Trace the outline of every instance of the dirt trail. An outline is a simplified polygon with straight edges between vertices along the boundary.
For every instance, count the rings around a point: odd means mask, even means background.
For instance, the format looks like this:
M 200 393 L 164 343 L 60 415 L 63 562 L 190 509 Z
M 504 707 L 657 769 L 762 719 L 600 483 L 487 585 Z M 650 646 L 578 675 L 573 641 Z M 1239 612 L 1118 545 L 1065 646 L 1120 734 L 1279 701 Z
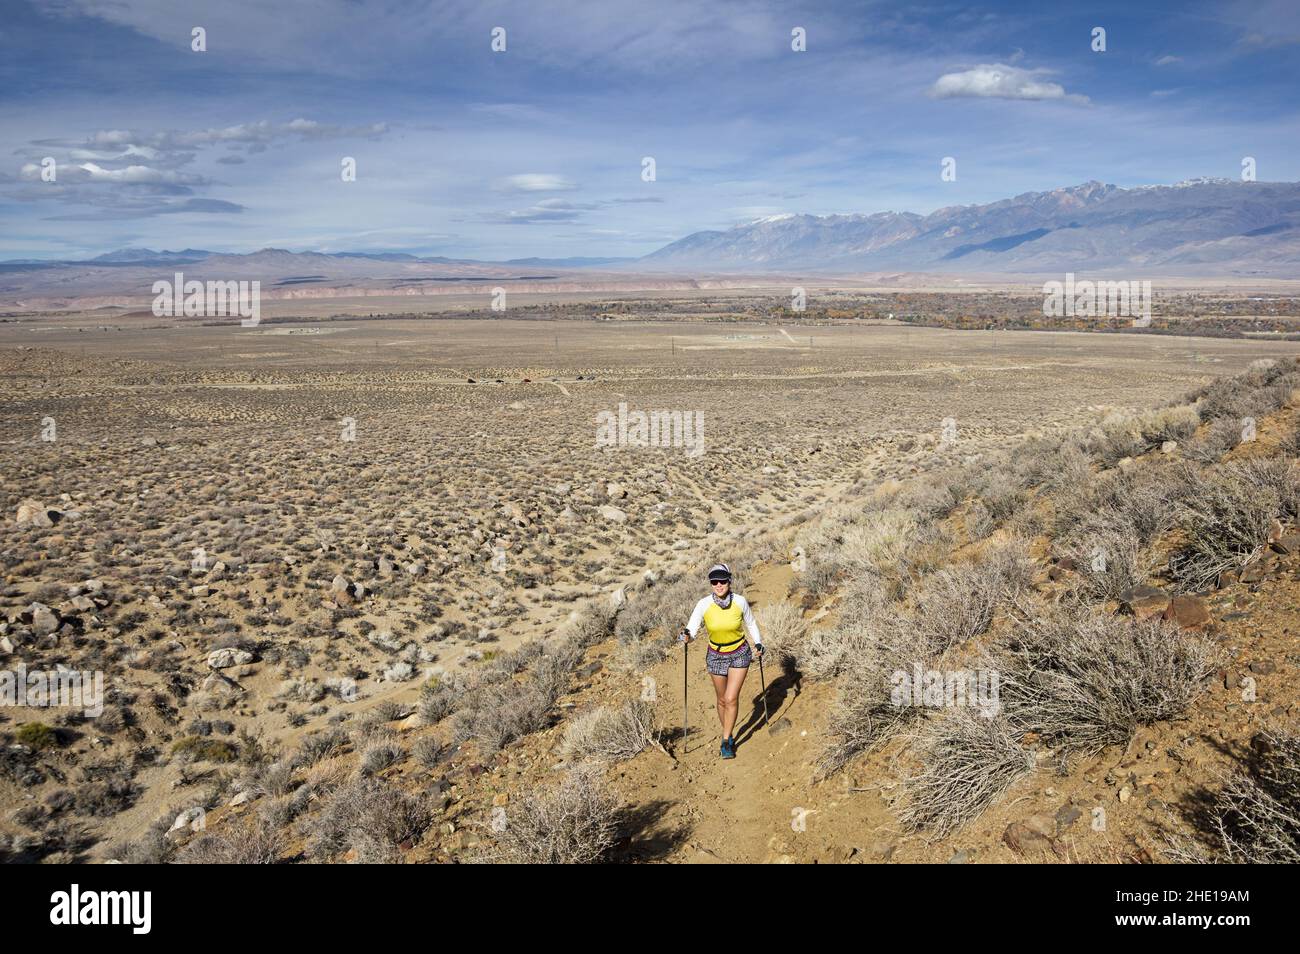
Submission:
M 772 735 L 764 721 L 759 666 L 751 667 L 742 692 L 737 728 L 738 754 L 734 760 L 723 760 L 718 752 L 721 734 L 713 688 L 704 667 L 705 642 L 699 639 L 689 647 L 689 744 L 683 752 L 681 731 L 683 667 L 680 649 L 648 673 L 663 718 L 678 724 L 666 727 L 667 747 L 677 761 L 660 752 L 648 752 L 616 772 L 616 785 L 634 811 L 648 820 L 637 842 L 660 846 L 652 860 L 680 863 L 741 863 L 866 860 L 866 847 L 893 829 L 892 818 L 875 793 L 851 792 L 852 778 L 846 775 L 823 784 L 812 783 L 813 763 L 822 740 L 832 690 L 825 686 L 798 685 L 771 659 L 765 664 L 771 725 L 785 725 Z M 761 566 L 744 592 L 755 608 L 787 598 L 794 577 L 789 565 Z M 826 822 L 835 817 L 834 835 Z

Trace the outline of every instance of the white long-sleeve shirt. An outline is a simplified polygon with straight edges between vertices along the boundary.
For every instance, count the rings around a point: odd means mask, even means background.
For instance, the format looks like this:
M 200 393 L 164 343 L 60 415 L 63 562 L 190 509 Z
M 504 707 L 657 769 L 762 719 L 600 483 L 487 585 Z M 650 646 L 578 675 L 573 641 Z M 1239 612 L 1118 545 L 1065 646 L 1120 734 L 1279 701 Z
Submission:
M 761 645 L 761 636 L 752 610 L 748 602 L 743 596 L 733 593 L 730 597 L 740 609 L 742 613 L 742 619 L 750 641 L 754 645 Z M 715 602 L 710 594 L 698 601 L 691 615 L 686 628 L 692 638 L 696 636 L 703 622 L 705 611 Z

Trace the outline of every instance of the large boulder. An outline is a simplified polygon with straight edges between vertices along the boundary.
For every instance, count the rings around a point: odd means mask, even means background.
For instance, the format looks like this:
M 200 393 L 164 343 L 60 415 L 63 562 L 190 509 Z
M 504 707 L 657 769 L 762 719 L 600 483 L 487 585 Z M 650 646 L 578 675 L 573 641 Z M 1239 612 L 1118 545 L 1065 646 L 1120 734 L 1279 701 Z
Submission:
M 225 669 L 254 662 L 256 658 L 252 652 L 235 647 L 227 647 L 211 651 L 207 658 L 208 665 L 214 669 Z
M 18 504 L 16 515 L 16 521 L 19 526 L 28 526 L 46 528 L 52 526 L 63 516 L 59 510 L 49 507 L 38 501 L 29 498 L 22 501 Z

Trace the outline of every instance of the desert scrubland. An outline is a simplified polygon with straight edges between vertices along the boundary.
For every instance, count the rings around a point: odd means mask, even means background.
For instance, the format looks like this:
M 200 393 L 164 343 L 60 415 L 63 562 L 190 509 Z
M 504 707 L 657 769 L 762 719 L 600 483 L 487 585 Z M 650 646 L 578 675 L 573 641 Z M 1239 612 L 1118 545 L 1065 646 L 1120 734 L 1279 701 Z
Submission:
M 1120 819 L 1171 791 L 1162 769 L 1074 768 L 1064 780 L 1040 773 L 1028 805 L 1008 814 L 996 797 L 1055 759 L 1108 753 L 1117 766 L 1132 742 L 1103 725 L 1083 740 L 1018 716 L 940 728 L 894 751 L 848 707 L 880 704 L 878 673 L 852 675 L 888 641 L 861 619 L 893 616 L 932 641 L 909 657 L 927 663 L 1006 623 L 1016 605 L 999 583 L 986 593 L 988 620 L 943 628 L 922 601 L 971 600 L 988 579 L 963 577 L 991 546 L 1002 582 L 1078 613 L 1121 608 L 1140 584 L 1196 595 L 1224 583 L 1204 560 L 1176 583 L 1134 555 L 1193 518 L 1161 509 L 1132 541 L 1083 513 L 1060 517 L 1072 499 L 1124 509 L 1087 488 L 1158 464 L 1203 469 L 1285 439 L 1290 361 L 1300 343 L 1159 335 L 957 330 L 875 321 L 554 320 L 451 316 L 402 320 L 280 314 L 256 328 L 97 312 L 21 316 L 0 325 L 3 658 L 6 665 L 103 673 L 103 712 L 11 706 L 0 710 L 0 849 L 21 860 L 467 860 L 471 859 L 788 860 L 1013 860 L 1035 847 L 1063 860 L 1111 860 L 1153 850 L 1139 820 L 1116 822 L 1109 841 L 1083 837 L 1097 798 Z M 786 731 L 756 730 L 737 762 L 718 766 L 701 659 L 692 655 L 692 752 L 680 737 L 680 653 L 663 642 L 703 591 L 698 569 L 721 559 L 738 566 L 779 652 L 768 662 L 769 704 Z M 1221 378 L 1242 374 L 1278 400 L 1250 407 L 1264 441 L 1241 442 L 1241 408 L 1191 410 L 1154 428 L 1131 423 Z M 1004 775 L 969 783 L 988 798 L 953 809 L 938 731 L 982 748 Z M 1218 668 L 1173 630 L 1133 635 L 1114 615 L 1132 665 L 1162 639 L 1185 664 L 1182 706 Z M 933 798 L 893 801 L 900 752 L 938 752 L 918 776 Z M 723 823 L 692 798 L 731 792 L 742 807 L 725 848 L 709 840 Z M 1127 561 L 1123 578 L 1094 579 L 1081 570 L 1101 538 Z M 662 412 L 679 427 L 657 446 L 637 446 L 634 414 Z M 1074 812 L 1080 843 L 1038 830 Z M 1249 739 L 1240 711 L 1203 729 Z M 599 821 L 590 845 L 567 827 L 575 816 Z M 1263 539 L 1231 557 L 1244 569 L 1269 548 Z M 1048 503 L 1048 490 L 1067 471 L 1076 484 Z M 791 810 L 807 810 L 805 834 L 790 827 Z M 1174 718 L 1174 704 L 1133 731 Z M 1031 475 L 1016 462 L 1049 460 Z

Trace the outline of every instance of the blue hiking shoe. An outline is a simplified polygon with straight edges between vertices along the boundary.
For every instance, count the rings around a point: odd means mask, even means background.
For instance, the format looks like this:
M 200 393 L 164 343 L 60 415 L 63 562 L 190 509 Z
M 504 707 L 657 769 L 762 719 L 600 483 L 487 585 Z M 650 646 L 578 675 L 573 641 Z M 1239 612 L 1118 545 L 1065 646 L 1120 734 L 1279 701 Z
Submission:
M 736 757 L 736 751 L 734 738 L 727 738 L 722 741 L 720 751 L 722 759 L 731 759 Z

